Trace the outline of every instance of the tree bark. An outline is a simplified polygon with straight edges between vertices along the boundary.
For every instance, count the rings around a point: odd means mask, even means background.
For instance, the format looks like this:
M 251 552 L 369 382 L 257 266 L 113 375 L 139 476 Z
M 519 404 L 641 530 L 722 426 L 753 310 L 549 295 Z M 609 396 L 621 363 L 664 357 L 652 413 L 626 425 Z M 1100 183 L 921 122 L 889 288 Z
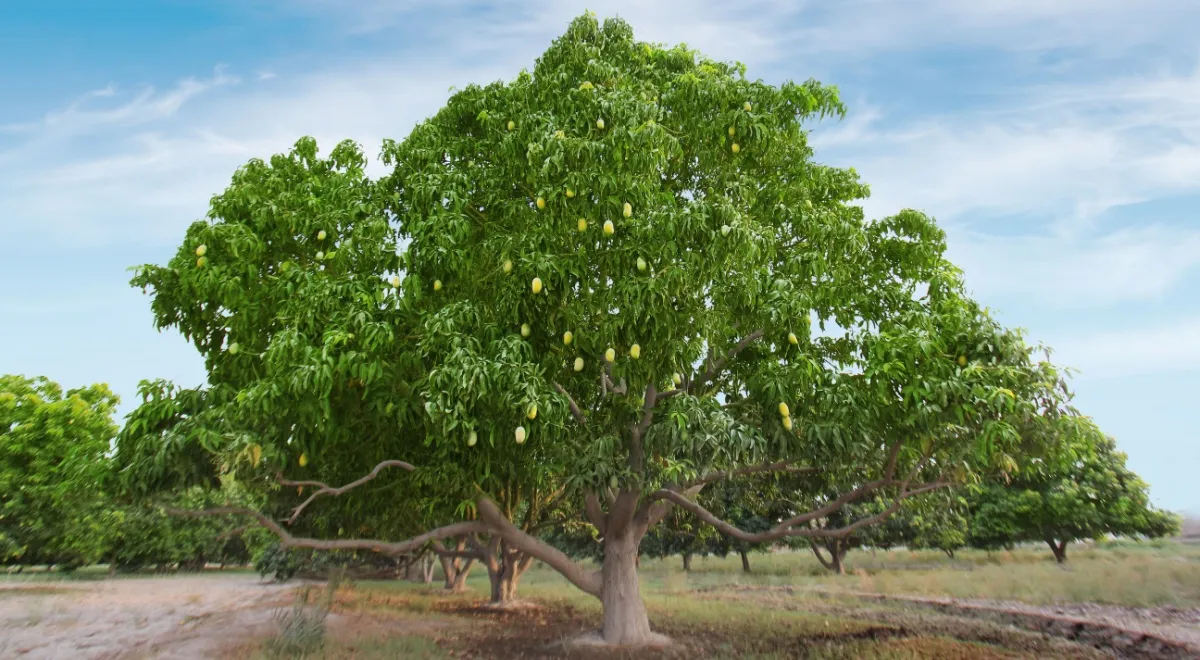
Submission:
M 647 614 L 641 594 L 636 564 L 641 537 L 639 530 L 626 527 L 606 536 L 601 574 L 602 585 L 601 598 L 603 610 L 603 621 L 601 636 L 606 644 L 636 646 L 650 644 L 655 638 L 651 633 Z
M 512 546 L 505 541 L 500 541 L 498 537 L 494 537 L 485 550 L 486 556 L 484 564 L 488 572 L 490 588 L 490 604 L 494 606 L 505 606 L 515 601 L 520 578 L 532 563 L 534 558 Z
M 456 569 L 452 578 L 447 579 L 446 589 L 455 592 L 462 592 L 466 590 L 466 581 L 474 565 L 475 559 L 467 559 L 460 565 Z
M 686 572 L 690 572 L 691 568 L 691 553 L 683 553 L 682 558 L 683 570 Z
M 1065 540 L 1056 543 L 1054 539 L 1048 536 L 1045 540 L 1051 549 L 1053 553 L 1057 563 L 1061 564 L 1066 562 L 1067 559 L 1066 552 L 1067 541 Z
M 839 540 L 829 539 L 825 541 L 825 547 L 831 556 L 828 560 L 824 557 L 818 544 L 814 541 L 809 544 L 814 554 L 823 566 L 839 575 L 844 575 L 844 566 L 841 560 L 847 552 L 842 548 Z
M 437 552 L 443 571 L 443 576 L 445 581 L 444 588 L 449 591 L 460 592 L 465 590 L 467 577 L 476 560 L 472 557 L 460 556 L 465 553 L 467 544 L 465 538 L 459 538 L 456 543 L 451 554 L 440 542 L 434 542 L 434 547 Z
M 752 572 L 748 557 L 748 553 L 744 551 L 739 551 L 738 554 L 740 555 L 742 567 L 743 572 L 749 573 Z

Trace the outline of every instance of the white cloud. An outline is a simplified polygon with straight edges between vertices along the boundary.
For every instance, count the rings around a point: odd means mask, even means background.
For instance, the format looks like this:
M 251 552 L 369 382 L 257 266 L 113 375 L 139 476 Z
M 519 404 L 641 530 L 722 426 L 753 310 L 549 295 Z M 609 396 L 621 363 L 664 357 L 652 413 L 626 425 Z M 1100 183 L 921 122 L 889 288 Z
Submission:
M 1112 306 L 1145 301 L 1161 301 L 1200 269 L 1200 231 L 1168 229 L 1160 227 L 1131 227 L 1092 237 L 1074 238 L 1050 235 L 996 236 L 967 231 L 949 231 L 950 257 L 964 268 L 969 286 L 977 297 L 990 303 L 1010 301 L 1032 302 L 1050 309 L 1072 309 Z
M 114 86 L 86 95 L 63 110 L 49 111 L 40 121 L 7 127 L 13 146 L 0 141 L 0 235 L 47 236 L 62 244 L 101 245 L 120 242 L 158 244 L 175 242 L 189 222 L 204 215 L 210 196 L 223 190 L 235 168 L 251 157 L 264 157 L 286 150 L 300 135 L 313 135 L 324 150 L 345 138 L 357 140 L 371 157 L 376 156 L 383 137 L 402 138 L 417 122 L 435 112 L 449 95 L 449 87 L 513 77 L 522 67 L 528 67 L 571 18 L 583 12 L 583 1 L 572 5 L 501 3 L 501 12 L 511 12 L 510 21 L 480 21 L 469 13 L 452 14 L 434 24 L 435 34 L 453 35 L 439 43 L 438 58 L 382 57 L 369 62 L 335 62 L 321 71 L 247 82 L 219 70 L 209 79 L 186 78 L 165 92 L 148 88 L 131 95 Z M 686 40 L 696 46 L 721 50 L 769 49 L 772 44 L 771 15 L 744 14 L 718 2 L 706 3 L 707 13 L 673 16 L 668 9 L 629 1 L 619 12 L 634 14 L 641 38 L 671 42 Z M 387 25 L 384 14 L 370 15 L 374 25 Z M 766 2 L 762 6 L 777 8 L 786 3 Z M 408 18 L 404 12 L 385 15 Z
M 0 150 L 0 235 L 39 236 L 70 245 L 157 244 L 177 242 L 187 224 L 205 213 L 210 196 L 223 190 L 235 169 L 252 157 L 264 158 L 288 149 L 301 135 L 313 135 L 326 152 L 342 139 L 357 139 L 370 158 L 377 155 L 383 137 L 403 137 L 417 121 L 435 112 L 448 95 L 449 85 L 510 76 L 515 67 L 489 64 L 463 69 L 420 69 L 393 62 L 383 62 L 351 72 L 328 71 L 287 79 L 272 80 L 268 89 L 256 84 L 240 84 L 237 94 L 207 94 L 234 79 L 222 76 L 202 84 L 190 79 L 165 92 L 146 90 L 129 99 L 118 93 L 110 94 L 111 107 L 93 108 L 88 105 L 94 95 L 21 130 L 26 139 L 7 151 Z
M 835 53 L 844 58 L 867 59 L 885 51 L 914 50 L 940 46 L 992 47 L 1015 53 L 1084 46 L 1095 53 L 1114 54 L 1131 45 L 1152 43 L 1169 33 L 1188 40 L 1191 25 L 1200 24 L 1200 6 L 1192 0 L 1053 0 L 974 0 L 844 0 L 835 3 L 816 0 L 752 0 L 730 3 L 713 0 L 666 0 L 650 3 L 633 0 L 498 0 L 484 4 L 460 0 L 363 0 L 349 4 L 335 0 L 263 1 L 277 10 L 315 14 L 353 34 L 390 30 L 420 18 L 422 13 L 437 9 L 439 20 L 429 28 L 448 34 L 458 33 L 461 23 L 473 24 L 472 40 L 486 34 L 491 39 L 530 35 L 539 38 L 560 32 L 566 21 L 590 8 L 602 18 L 617 15 L 630 21 L 649 40 L 685 41 L 720 57 L 765 61 L 789 53 Z
M 1029 298 L 1055 306 L 1081 307 L 1160 299 L 1200 269 L 1200 221 L 1173 228 L 1151 215 L 1131 221 L 1136 209 L 1122 209 L 1123 228 L 1106 229 L 1105 213 L 1149 201 L 1200 193 L 1200 69 L 1186 75 L 1159 74 L 1152 77 L 1121 77 L 1088 84 L 1041 86 L 1010 95 L 1007 103 L 980 111 L 919 117 L 909 122 L 888 121 L 886 111 L 872 105 L 843 124 L 817 128 L 812 139 L 820 160 L 854 166 L 872 187 L 872 197 L 862 204 L 870 217 L 889 215 L 903 208 L 917 208 L 937 217 L 950 234 L 952 255 L 968 272 L 968 281 L 984 297 L 1005 296 Z
M 1008 103 L 976 112 L 921 117 L 907 124 L 886 124 L 884 112 L 874 107 L 843 125 L 819 129 L 813 136 L 818 154 L 854 165 L 872 185 L 872 198 L 865 206 L 874 214 L 891 213 L 903 206 L 921 208 L 951 221 L 967 214 L 1030 214 L 1054 218 L 1059 231 L 1083 230 L 1099 215 L 1114 207 L 1163 196 L 1200 190 L 1200 66 L 1189 75 L 1110 79 L 1089 85 L 1041 86 L 1010 96 Z
M 1097 333 L 1056 341 L 1055 363 L 1076 368 L 1087 378 L 1107 378 L 1132 376 L 1153 373 L 1164 373 L 1200 370 L 1200 317 L 1194 317 L 1157 327 Z
M 1200 22 L 1200 6 L 1190 0 L 1148 0 L 1139 3 L 1126 0 L 979 0 L 968 2 L 957 0 L 846 0 L 836 3 L 809 1 L 800 27 L 790 36 L 803 52 L 838 53 L 840 57 L 863 59 L 878 56 L 881 52 L 921 50 L 933 47 L 995 48 L 1012 53 L 1033 53 L 1055 49 L 1085 48 L 1095 55 L 1115 55 L 1131 45 L 1149 43 L 1171 33 L 1186 41 L 1190 31 L 1185 26 Z

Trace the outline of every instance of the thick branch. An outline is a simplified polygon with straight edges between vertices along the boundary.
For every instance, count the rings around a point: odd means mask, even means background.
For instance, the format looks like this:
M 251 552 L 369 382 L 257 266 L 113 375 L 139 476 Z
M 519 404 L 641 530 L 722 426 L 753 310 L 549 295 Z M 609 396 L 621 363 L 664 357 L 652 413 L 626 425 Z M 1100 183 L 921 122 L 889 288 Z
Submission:
M 589 520 L 597 530 L 600 536 L 604 536 L 606 532 L 607 522 L 607 516 L 603 510 L 598 495 L 594 492 L 588 492 L 585 497 L 585 510 Z
M 278 478 L 279 483 L 284 486 L 299 486 L 306 485 L 320 488 L 307 499 L 293 510 L 292 514 L 287 520 L 289 525 L 294 523 L 305 508 L 322 495 L 339 496 L 376 478 L 383 469 L 390 467 L 398 467 L 410 472 L 416 469 L 411 464 L 397 460 L 387 460 L 378 464 L 364 477 L 340 487 L 334 488 L 320 482 L 297 482 Z
M 611 378 L 613 365 L 607 362 L 602 372 L 602 377 L 604 384 L 610 393 L 623 395 L 627 393 L 627 384 L 623 377 L 619 386 L 614 383 Z
M 901 492 L 890 506 L 882 512 L 859 520 L 839 528 L 830 529 L 798 528 L 783 523 L 761 533 L 752 533 L 744 531 L 717 517 L 699 504 L 676 491 L 664 489 L 657 491 L 651 496 L 657 499 L 666 499 L 691 512 L 701 520 L 711 525 L 723 533 L 736 539 L 750 543 L 761 543 L 787 537 L 826 538 L 843 538 L 863 527 L 878 523 L 895 513 L 906 499 L 927 492 L 951 486 L 946 482 L 937 482 Z M 805 521 L 821 517 L 813 512 L 792 519 Z
M 704 485 L 736 476 L 772 472 L 807 473 L 819 471 L 818 468 L 795 466 L 789 461 L 780 461 L 728 470 L 713 472 L 686 483 L 684 488 L 699 485 Z
M 432 540 L 431 547 L 436 555 L 441 558 L 456 559 L 460 558 L 471 559 L 476 559 L 481 558 L 480 552 L 473 550 L 467 550 L 462 547 L 462 543 L 458 544 L 455 549 L 449 549 L 439 540 Z
M 621 490 L 618 494 L 615 501 L 610 507 L 606 522 L 606 532 L 614 537 L 623 535 L 634 520 L 639 508 L 640 491 Z
M 884 479 L 866 483 L 851 491 L 836 498 L 824 506 L 814 510 L 783 521 L 773 527 L 771 531 L 787 528 L 813 520 L 823 518 L 839 510 L 843 507 L 858 500 L 877 489 L 892 484 L 890 480 Z
M 814 554 L 822 565 L 827 569 L 833 570 L 834 564 L 832 560 L 826 560 L 820 551 L 819 547 L 815 541 L 810 540 L 810 546 Z
M 167 509 L 168 514 L 186 517 L 199 517 L 229 515 L 243 515 L 252 517 L 279 538 L 281 547 L 300 548 L 331 551 L 340 550 L 370 550 L 382 554 L 394 556 L 407 554 L 419 549 L 432 541 L 487 530 L 486 526 L 479 522 L 462 522 L 435 529 L 405 541 L 398 542 L 364 539 L 345 539 L 327 540 L 293 536 L 284 528 L 260 512 L 248 508 L 238 507 L 218 507 L 204 510 L 189 510 Z
M 596 597 L 600 598 L 602 585 L 599 575 L 585 570 L 559 550 L 523 532 L 504 517 L 494 502 L 488 498 L 482 496 L 477 502 L 477 509 L 482 519 L 498 534 L 517 549 L 542 561 L 553 568 L 581 590 Z
M 745 337 L 736 344 L 726 355 L 715 361 L 709 361 L 709 365 L 705 372 L 693 385 L 701 387 L 714 379 L 725 367 L 728 363 L 753 342 L 764 336 L 765 332 L 761 329 L 753 332 Z
M 569 409 L 577 421 L 582 425 L 586 425 L 587 421 L 585 416 L 575 400 L 571 396 L 564 387 L 555 382 L 554 386 L 556 390 L 568 400 Z
M 651 382 L 646 388 L 644 395 L 643 414 L 638 424 L 631 429 L 631 443 L 629 459 L 629 466 L 632 472 L 639 475 L 644 473 L 644 457 L 643 435 L 653 422 L 654 412 L 653 410 L 657 402 L 657 387 Z
M 659 500 L 654 502 L 647 507 L 644 503 L 645 511 L 645 522 L 648 529 L 652 527 L 666 517 L 670 512 L 674 505 L 670 500 Z M 696 497 L 704 488 L 705 484 L 698 484 L 689 487 L 682 492 L 684 496 L 690 498 Z

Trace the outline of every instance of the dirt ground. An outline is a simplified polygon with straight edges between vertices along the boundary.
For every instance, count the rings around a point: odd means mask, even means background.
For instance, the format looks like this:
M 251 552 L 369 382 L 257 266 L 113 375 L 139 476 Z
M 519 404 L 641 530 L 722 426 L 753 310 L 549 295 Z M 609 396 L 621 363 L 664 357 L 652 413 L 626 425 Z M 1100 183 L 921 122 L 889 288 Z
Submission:
M 107 660 L 145 658 L 182 659 L 221 657 L 223 650 L 273 631 L 272 611 L 289 602 L 290 587 L 261 583 L 256 576 L 244 574 L 121 579 L 91 582 L 0 584 L 0 658 L 102 659 Z
M 292 603 L 291 587 L 260 582 L 255 576 L 244 573 L 119 579 L 102 581 L 0 583 L 0 658 L 175 659 L 230 657 L 274 633 L 273 612 Z M 829 593 L 830 600 L 804 598 L 790 588 L 737 588 L 695 592 L 697 599 L 751 600 L 770 609 L 798 609 L 887 625 L 867 637 L 895 638 L 897 644 L 930 636 L 993 644 L 1037 657 L 1190 657 L 1190 652 L 1150 646 L 1135 632 L 1150 633 L 1185 643 L 1194 642 L 1200 613 L 1190 610 L 1142 610 L 1088 606 L 1043 609 L 1015 603 L 953 602 L 944 599 L 868 598 L 855 603 Z M 467 610 L 443 612 L 459 620 L 490 624 L 463 629 L 416 615 L 403 620 L 345 607 L 329 617 L 333 638 L 420 633 L 449 625 L 440 637 L 445 648 L 458 648 L 464 657 L 523 657 L 562 636 L 578 633 L 587 619 L 559 610 L 521 614 L 481 612 L 472 604 Z M 1100 638 L 1080 625 L 1042 625 L 1043 618 L 1119 626 L 1125 632 Z M 703 641 L 705 631 L 688 629 L 664 620 L 668 633 Z M 1040 616 L 1036 621 L 993 616 L 996 610 Z M 394 604 L 381 601 L 382 611 L 395 610 Z M 716 648 L 721 641 L 715 637 L 705 648 Z M 467 650 L 487 649 L 481 655 Z

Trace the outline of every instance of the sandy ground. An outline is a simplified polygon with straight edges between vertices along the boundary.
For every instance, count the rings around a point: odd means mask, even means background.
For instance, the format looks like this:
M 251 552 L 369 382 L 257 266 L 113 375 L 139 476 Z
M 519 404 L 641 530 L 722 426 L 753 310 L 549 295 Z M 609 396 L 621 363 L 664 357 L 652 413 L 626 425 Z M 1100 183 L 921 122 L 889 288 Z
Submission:
M 146 658 L 181 659 L 221 657 L 223 651 L 252 638 L 269 634 L 274 628 L 272 613 L 277 607 L 289 603 L 289 587 L 260 583 L 257 576 L 240 574 L 123 579 L 93 582 L 0 584 L 0 658 L 125 659 Z
M 291 603 L 291 587 L 260 582 L 256 576 L 245 573 L 122 579 L 99 581 L 0 583 L 0 658 L 79 658 L 114 660 L 222 658 L 253 640 L 265 638 L 275 631 L 273 612 Z M 1116 651 L 1116 655 L 1134 657 L 1167 657 L 1135 639 L 1138 633 L 1147 633 L 1190 646 L 1200 658 L 1200 611 L 1193 609 L 1155 608 L 1141 609 L 1088 605 L 1042 607 L 1019 603 L 854 594 L 859 597 L 913 605 L 936 606 L 957 617 L 1000 612 L 1095 623 L 1130 632 L 1083 642 Z M 339 632 L 351 637 L 364 632 L 387 635 L 437 628 L 440 624 L 422 621 L 378 621 L 356 614 L 344 619 L 335 613 L 329 620 Z M 1079 627 L 1032 626 L 1027 621 L 1016 624 L 1054 636 L 1079 637 Z M 763 596 L 796 591 L 791 588 L 742 588 L 725 593 Z M 918 614 L 898 623 L 917 628 L 928 627 L 933 620 Z M 837 605 L 843 615 L 880 616 L 881 612 Z M 960 638 L 963 631 L 955 629 L 940 633 Z

